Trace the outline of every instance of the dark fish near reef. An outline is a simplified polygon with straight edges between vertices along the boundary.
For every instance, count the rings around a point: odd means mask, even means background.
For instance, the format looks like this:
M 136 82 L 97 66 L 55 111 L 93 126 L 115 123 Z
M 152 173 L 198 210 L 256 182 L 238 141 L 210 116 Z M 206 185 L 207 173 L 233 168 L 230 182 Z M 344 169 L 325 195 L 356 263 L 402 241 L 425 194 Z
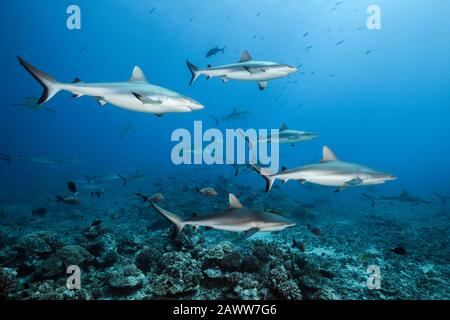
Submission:
M 251 236 L 257 232 L 269 232 L 280 231 L 295 225 L 295 222 L 279 215 L 267 212 L 254 210 L 243 207 L 237 198 L 233 194 L 229 194 L 229 199 L 230 207 L 222 211 L 206 215 L 194 217 L 188 220 L 185 220 L 179 216 L 164 209 L 153 203 L 153 207 L 163 216 L 173 223 L 176 227 L 177 231 L 181 232 L 183 228 L 187 225 L 198 227 L 203 227 L 212 228 L 225 231 L 238 232 L 245 232 L 241 239 L 245 239 Z
M 165 199 L 161 193 L 157 193 L 152 195 L 147 195 L 140 193 L 136 193 L 136 196 L 141 197 L 144 203 L 145 202 L 152 202 L 156 203 L 160 202 Z
M 98 225 L 102 224 L 102 220 L 98 219 L 96 220 L 95 220 L 92 222 L 90 226 L 93 227 L 100 226 Z
M 69 181 L 67 185 L 69 190 L 70 191 L 75 194 L 77 193 L 77 186 L 74 182 L 70 181 Z
M 64 197 L 60 196 L 56 196 L 56 202 L 59 203 L 61 202 L 66 204 L 73 205 L 79 205 L 80 203 L 80 201 L 78 197 L 74 196 L 70 196 Z
M 404 247 L 400 246 L 398 247 L 397 247 L 390 249 L 390 251 L 396 254 L 401 255 L 405 255 L 406 253 L 406 249 Z
M 104 191 L 100 189 L 99 190 L 91 191 L 90 193 L 90 197 L 93 198 L 101 198 L 101 197 L 104 193 Z
M 305 247 L 305 243 L 303 242 L 297 242 L 294 238 L 292 241 L 292 247 L 295 248 L 299 249 L 301 252 L 305 252 L 306 248 Z
M 311 225 L 308 225 L 308 229 L 313 235 L 318 236 L 324 235 L 323 234 L 322 230 L 318 227 L 315 227 Z
M 221 49 L 217 46 L 213 48 L 208 51 L 205 57 L 208 58 L 215 55 L 220 52 L 222 52 L 223 55 L 224 53 L 224 51 L 226 47 L 224 47 Z
M 37 216 L 41 217 L 45 216 L 48 212 L 46 208 L 38 208 L 40 209 L 32 210 L 32 216 Z

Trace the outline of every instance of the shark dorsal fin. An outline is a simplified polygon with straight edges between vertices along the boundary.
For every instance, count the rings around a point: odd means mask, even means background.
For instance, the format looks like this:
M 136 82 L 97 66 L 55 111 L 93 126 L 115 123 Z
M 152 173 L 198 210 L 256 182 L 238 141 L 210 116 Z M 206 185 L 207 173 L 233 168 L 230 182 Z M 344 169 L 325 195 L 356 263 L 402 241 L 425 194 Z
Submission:
M 230 208 L 235 209 L 239 209 L 244 207 L 242 205 L 236 196 L 230 192 L 229 197 Z
M 148 82 L 142 70 L 137 66 L 135 66 L 133 70 L 131 78 L 130 77 L 129 82 Z
M 405 189 L 401 192 L 400 197 L 404 197 L 409 196 L 409 192 Z
M 326 146 L 324 146 L 323 149 L 323 155 L 322 162 L 333 161 L 337 160 L 337 158 L 331 149 Z
M 241 55 L 240 61 L 239 61 L 240 63 L 245 62 L 247 62 L 253 60 L 251 56 L 250 55 L 247 50 L 244 50 Z
M 282 122 L 280 126 L 279 131 L 289 130 L 288 129 L 288 128 L 284 122 Z

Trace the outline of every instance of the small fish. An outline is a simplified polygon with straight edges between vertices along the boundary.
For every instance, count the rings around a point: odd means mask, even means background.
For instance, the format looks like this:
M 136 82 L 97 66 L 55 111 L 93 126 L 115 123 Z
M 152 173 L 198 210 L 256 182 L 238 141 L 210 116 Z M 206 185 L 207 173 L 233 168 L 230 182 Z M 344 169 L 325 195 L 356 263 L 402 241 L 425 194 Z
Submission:
M 56 202 L 59 203 L 61 202 L 70 205 L 79 205 L 80 203 L 80 201 L 78 197 L 74 196 L 70 196 L 64 197 L 60 196 L 56 196 Z
M 309 35 L 309 32 L 307 32 L 303 34 L 303 38 Z
M 308 46 L 304 49 L 307 51 L 308 51 L 314 46 L 311 45 L 309 46 Z
M 83 46 L 80 50 L 80 54 L 82 54 L 89 46 L 89 44 L 87 44 Z
M 6 154 L 2 153 L 0 153 L 0 159 L 8 163 L 11 163 L 12 161 L 12 157 Z
M 41 217 L 45 216 L 48 212 L 46 208 L 42 207 L 44 208 L 35 209 L 37 210 L 32 210 L 32 216 L 37 216 Z
M 371 50 L 367 50 L 365 53 L 366 55 L 371 53 L 373 51 Z
M 338 42 L 337 41 L 336 46 L 342 45 L 340 44 L 344 43 L 344 40 L 342 40 Z
M 224 53 L 224 51 L 226 47 L 224 47 L 221 49 L 217 46 L 211 49 L 207 52 L 205 57 L 208 58 L 217 54 L 220 52 L 222 52 L 223 55 Z
M 405 255 L 406 253 L 406 249 L 404 247 L 400 246 L 390 249 L 390 251 L 396 254 L 401 255 Z
M 211 188 L 212 187 L 207 187 L 200 189 L 197 187 L 195 188 L 197 192 L 202 194 L 206 196 L 217 196 L 218 194 L 215 189 Z
M 153 8 L 149 11 L 149 15 L 151 15 L 156 9 L 157 8 Z
M 261 16 L 263 14 L 260 12 L 258 12 L 256 16 L 257 17 Z

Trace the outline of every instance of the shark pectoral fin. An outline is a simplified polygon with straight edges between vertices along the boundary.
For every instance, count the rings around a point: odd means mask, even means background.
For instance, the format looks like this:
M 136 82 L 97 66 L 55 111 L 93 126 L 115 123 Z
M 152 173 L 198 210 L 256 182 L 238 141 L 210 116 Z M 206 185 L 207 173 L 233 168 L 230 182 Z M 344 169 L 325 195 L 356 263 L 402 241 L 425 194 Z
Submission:
M 157 100 L 150 99 L 149 97 L 145 96 L 135 92 L 132 92 L 133 95 L 140 101 L 144 104 L 161 104 L 161 101 Z
M 244 69 L 252 75 L 253 75 L 254 72 L 253 72 L 251 68 L 247 66 L 243 66 Z
M 245 240 L 251 237 L 252 236 L 256 233 L 260 231 L 260 229 L 258 228 L 252 228 L 243 232 L 242 236 L 241 236 L 237 239 L 240 241 Z
M 260 81 L 262 82 L 258 82 L 258 84 L 260 91 L 263 91 L 266 87 L 268 85 L 268 81 Z
M 73 93 L 71 97 L 74 98 L 79 98 L 83 95 L 79 94 L 74 93 L 74 95 Z
M 95 97 L 96 100 L 101 107 L 102 107 L 107 103 L 104 99 L 103 97 Z
M 356 186 L 362 184 L 362 179 L 358 178 L 354 178 L 356 179 L 353 179 L 349 181 L 345 182 L 345 186 Z
M 79 83 L 83 81 L 78 78 L 75 78 L 72 82 L 72 84 Z
M 229 196 L 229 200 L 230 208 L 234 209 L 238 209 L 243 208 L 243 206 L 238 199 L 234 194 L 230 193 Z

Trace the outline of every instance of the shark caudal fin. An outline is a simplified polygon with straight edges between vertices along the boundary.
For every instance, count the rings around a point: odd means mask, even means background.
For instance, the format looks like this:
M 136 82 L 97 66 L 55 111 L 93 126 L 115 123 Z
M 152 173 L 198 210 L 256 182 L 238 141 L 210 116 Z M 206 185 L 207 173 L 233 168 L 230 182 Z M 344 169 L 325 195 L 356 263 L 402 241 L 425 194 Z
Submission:
M 189 61 L 188 59 L 186 62 L 186 63 L 188 67 L 190 72 L 191 72 L 191 79 L 189 85 L 190 87 L 196 79 L 200 76 L 199 71 L 200 69 Z
M 178 233 L 181 232 L 185 225 L 185 224 L 182 219 L 182 218 L 173 213 L 170 212 L 160 207 L 159 206 L 152 202 L 152 205 L 157 212 L 158 212 L 175 225 Z
M 48 101 L 61 90 L 60 87 L 60 83 L 47 74 L 39 70 L 27 62 L 22 58 L 18 56 L 19 63 L 38 81 L 43 88 L 43 92 L 38 102 L 39 105 Z
M 220 120 L 220 119 L 212 115 L 208 115 L 214 120 L 215 120 L 217 126 L 219 124 Z
M 253 164 L 251 164 L 252 168 L 265 179 L 266 183 L 265 193 L 270 191 L 272 187 L 274 182 L 275 182 L 276 178 L 273 177 L 273 174 L 270 169 L 266 168 L 263 168 Z

